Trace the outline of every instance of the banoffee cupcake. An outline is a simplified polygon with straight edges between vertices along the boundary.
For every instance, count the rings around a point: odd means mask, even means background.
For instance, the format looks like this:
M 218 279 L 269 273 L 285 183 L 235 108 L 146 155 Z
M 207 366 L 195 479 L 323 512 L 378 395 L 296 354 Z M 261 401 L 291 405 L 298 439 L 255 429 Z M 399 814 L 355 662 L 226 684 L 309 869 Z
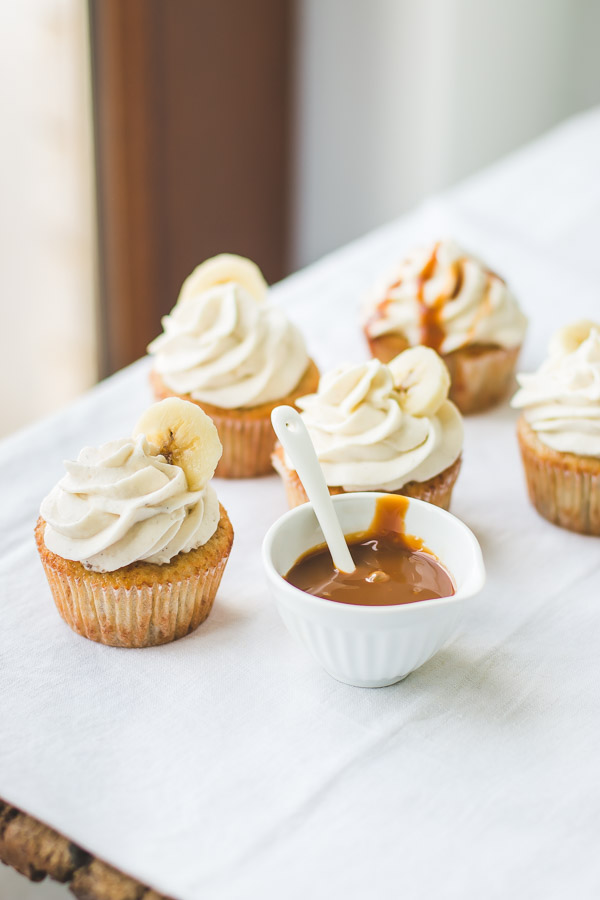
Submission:
M 559 331 L 552 340 L 548 357 L 536 373 L 517 376 L 520 387 L 511 404 L 523 411 L 518 423 L 518 437 L 530 499 L 540 514 L 555 524 L 580 533 L 600 535 L 600 323 L 578 322 Z
M 164 332 L 147 348 L 153 359 L 152 384 L 156 399 L 177 395 L 200 406 L 215 421 L 223 446 L 223 453 L 216 472 L 218 476 L 231 478 L 263 475 L 271 471 L 271 455 L 275 440 L 269 416 L 276 405 L 294 405 L 296 398 L 316 389 L 319 374 L 316 365 L 308 356 L 302 334 L 267 297 L 268 287 L 258 267 L 249 260 L 231 254 L 222 254 L 201 264 L 184 282 L 175 307 L 162 321 Z
M 174 397 L 149 408 L 139 421 L 131 438 L 112 441 L 99 447 L 84 447 L 76 461 L 65 461 L 66 474 L 43 501 L 35 532 L 39 554 L 59 613 L 75 632 L 92 640 L 117 647 L 146 647 L 173 641 L 195 630 L 209 615 L 232 546 L 233 528 L 210 482 L 222 450 L 214 423 L 196 406 Z
M 452 490 L 460 469 L 463 438 L 463 423 L 456 406 L 448 400 L 449 378 L 446 366 L 432 349 L 416 347 L 405 351 L 386 365 L 377 360 L 342 366 L 322 376 L 317 392 L 298 399 L 297 403 L 312 440 L 331 494 L 365 490 L 386 491 L 425 500 L 445 509 L 449 507 Z M 294 507 L 308 500 L 305 491 L 282 446 L 277 444 L 272 463 L 283 479 L 290 507 Z
M 510 389 L 519 352 L 525 334 L 527 321 L 503 279 L 452 241 L 446 240 L 416 251 L 404 259 L 372 293 L 366 305 L 363 326 L 372 355 L 386 363 L 407 347 L 421 344 L 431 347 L 441 355 L 449 370 L 451 378 L 450 397 L 464 414 L 482 411 L 499 402 Z

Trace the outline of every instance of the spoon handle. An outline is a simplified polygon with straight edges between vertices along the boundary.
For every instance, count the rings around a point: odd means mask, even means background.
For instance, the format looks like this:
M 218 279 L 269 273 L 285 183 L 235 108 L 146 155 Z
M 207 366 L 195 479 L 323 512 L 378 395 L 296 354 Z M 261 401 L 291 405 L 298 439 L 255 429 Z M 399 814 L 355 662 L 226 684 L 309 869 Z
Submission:
M 340 572 L 349 573 L 354 571 L 355 567 L 340 524 L 309 434 L 301 417 L 296 410 L 289 406 L 279 406 L 272 411 L 271 419 L 275 432 L 297 472 L 313 508 L 331 554 L 335 566 Z

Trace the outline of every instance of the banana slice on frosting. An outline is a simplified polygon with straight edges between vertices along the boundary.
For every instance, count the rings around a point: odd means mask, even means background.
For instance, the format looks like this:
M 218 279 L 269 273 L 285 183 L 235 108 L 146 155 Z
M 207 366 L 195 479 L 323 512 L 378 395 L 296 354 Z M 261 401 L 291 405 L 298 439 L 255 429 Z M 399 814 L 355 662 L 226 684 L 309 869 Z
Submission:
M 450 376 L 445 363 L 433 349 L 423 346 L 415 346 L 402 352 L 388 364 L 393 378 L 395 389 L 400 395 L 401 406 L 408 414 L 416 416 L 430 416 L 435 414 L 447 398 L 450 385 Z
M 141 416 L 134 429 L 134 438 L 143 433 L 149 442 L 156 446 L 168 461 L 180 467 L 186 475 L 189 491 L 202 490 L 213 475 L 222 453 L 222 447 L 215 424 L 206 413 L 193 403 L 175 397 L 171 397 L 154 404 Z
M 589 336 L 593 329 L 600 331 L 600 324 L 589 320 L 581 320 L 572 324 L 563 327 L 556 332 L 550 343 L 550 353 L 553 355 L 565 355 L 574 352 Z
M 268 290 L 268 286 L 258 266 L 249 259 L 234 254 L 222 253 L 199 264 L 183 283 L 179 297 L 179 301 L 184 301 L 188 298 L 218 285 L 232 282 L 243 286 L 257 301 L 261 302 L 265 300 Z

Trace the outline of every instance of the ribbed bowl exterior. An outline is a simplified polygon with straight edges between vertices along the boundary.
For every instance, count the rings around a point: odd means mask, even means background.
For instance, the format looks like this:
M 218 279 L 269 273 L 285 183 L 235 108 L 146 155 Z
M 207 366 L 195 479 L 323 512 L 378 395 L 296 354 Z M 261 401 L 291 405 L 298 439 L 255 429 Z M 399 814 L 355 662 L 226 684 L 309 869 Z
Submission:
M 398 628 L 384 623 L 381 628 L 341 627 L 339 623 L 330 623 L 308 616 L 300 609 L 278 603 L 279 612 L 289 631 L 333 677 L 342 682 L 361 687 L 379 687 L 396 683 L 428 661 L 454 633 L 462 615 L 462 605 L 437 607 L 433 615 L 416 616 Z

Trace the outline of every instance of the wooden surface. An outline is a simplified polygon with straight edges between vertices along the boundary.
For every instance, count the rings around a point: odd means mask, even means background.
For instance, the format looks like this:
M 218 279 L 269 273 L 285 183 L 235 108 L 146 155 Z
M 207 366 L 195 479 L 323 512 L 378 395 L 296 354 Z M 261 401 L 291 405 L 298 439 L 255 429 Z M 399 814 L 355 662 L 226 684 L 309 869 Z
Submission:
M 68 885 L 71 892 L 80 900 L 170 900 L 97 859 L 42 823 L 0 800 L 0 860 L 35 883 L 47 877 Z
M 144 355 L 147 343 L 160 332 L 160 317 L 173 307 L 183 280 L 201 260 L 220 252 L 236 252 L 256 260 L 270 283 L 288 273 L 290 124 L 292 0 L 176 0 L 90 0 L 90 16 L 98 206 L 101 355 L 103 376 Z

